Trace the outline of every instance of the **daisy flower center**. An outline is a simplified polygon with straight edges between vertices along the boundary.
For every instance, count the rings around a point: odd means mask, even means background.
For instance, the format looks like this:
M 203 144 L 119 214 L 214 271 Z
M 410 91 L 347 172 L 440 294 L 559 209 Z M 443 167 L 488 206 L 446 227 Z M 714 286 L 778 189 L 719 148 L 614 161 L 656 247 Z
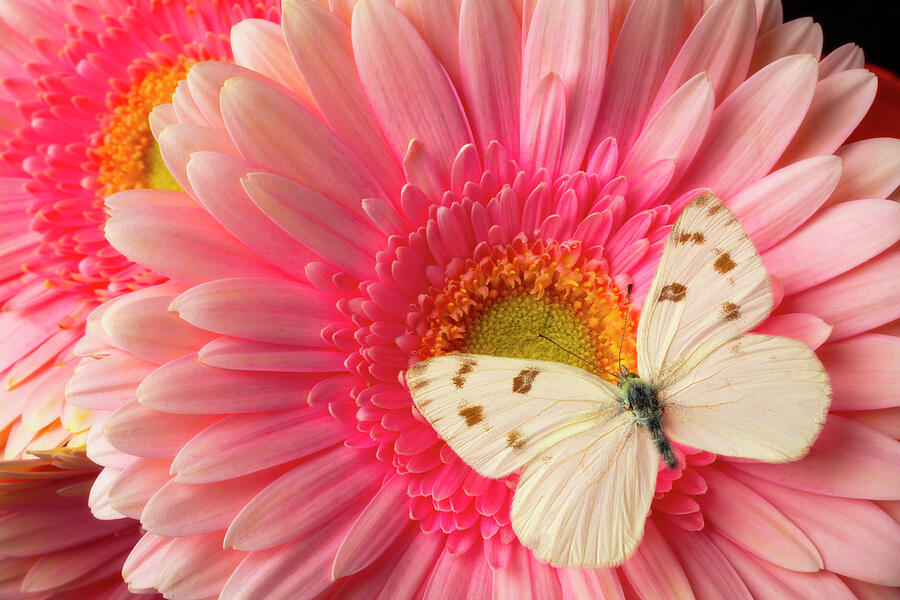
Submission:
M 129 91 L 114 100 L 102 127 L 101 142 L 98 147 L 100 167 L 99 179 L 104 186 L 106 195 L 129 189 L 152 188 L 183 191 L 164 165 L 159 148 L 152 134 L 148 118 L 151 111 L 158 105 L 170 102 L 179 82 L 186 78 L 187 71 L 195 61 L 182 57 L 171 64 L 164 64 L 146 72 Z

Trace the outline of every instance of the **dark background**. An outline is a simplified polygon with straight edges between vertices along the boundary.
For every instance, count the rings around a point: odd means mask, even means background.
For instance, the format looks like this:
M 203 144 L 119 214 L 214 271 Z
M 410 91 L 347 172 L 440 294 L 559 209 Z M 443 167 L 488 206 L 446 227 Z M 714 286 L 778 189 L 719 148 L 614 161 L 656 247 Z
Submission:
M 822 26 L 824 35 L 823 56 L 838 47 L 848 42 L 853 42 L 862 47 L 867 62 L 876 64 L 891 70 L 896 74 L 900 74 L 900 8 L 900 0 L 782 0 L 785 21 L 809 15 Z

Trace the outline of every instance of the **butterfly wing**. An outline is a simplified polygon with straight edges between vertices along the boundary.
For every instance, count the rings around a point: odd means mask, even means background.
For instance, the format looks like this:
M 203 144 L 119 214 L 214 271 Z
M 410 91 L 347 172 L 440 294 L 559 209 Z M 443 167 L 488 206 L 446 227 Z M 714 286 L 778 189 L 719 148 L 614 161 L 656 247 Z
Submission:
M 798 459 L 806 453 L 823 426 L 830 400 L 830 387 L 825 369 L 812 351 L 803 343 L 789 338 L 752 334 L 746 334 L 719 347 L 659 394 L 665 407 L 664 428 L 670 438 L 680 443 L 719 454 L 773 462 L 784 462 Z
M 658 455 L 646 431 L 634 424 L 631 414 L 624 411 L 607 419 L 592 429 L 560 441 L 524 468 L 511 506 L 511 523 L 518 537 L 540 559 L 560 567 L 594 567 L 618 565 L 633 553 L 640 541 L 654 492 L 658 466 Z
M 638 370 L 641 377 L 658 385 L 664 385 L 716 347 L 753 327 L 766 317 L 772 307 L 772 292 L 767 272 L 756 249 L 732 213 L 712 194 L 703 194 L 691 202 L 680 215 L 669 236 L 655 276 L 645 301 L 637 332 Z
M 465 354 L 450 354 L 426 360 L 412 366 L 407 373 L 407 380 L 414 402 L 422 414 L 460 457 L 482 475 L 494 478 L 508 475 L 558 441 L 591 427 L 605 415 L 620 412 L 622 408 L 616 387 L 581 369 L 554 362 Z

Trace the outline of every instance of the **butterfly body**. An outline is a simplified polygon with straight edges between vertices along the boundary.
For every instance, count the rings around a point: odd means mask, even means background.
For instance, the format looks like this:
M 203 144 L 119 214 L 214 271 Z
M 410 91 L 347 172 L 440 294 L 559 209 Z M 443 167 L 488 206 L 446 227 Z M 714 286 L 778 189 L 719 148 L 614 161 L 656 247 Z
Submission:
M 772 288 L 763 261 L 733 214 L 712 194 L 701 194 L 684 209 L 673 227 L 643 305 L 637 332 L 637 365 L 641 378 L 626 370 L 620 372 L 618 386 L 577 367 L 556 362 L 469 354 L 446 354 L 414 364 L 405 376 L 416 407 L 458 456 L 484 477 L 499 478 L 520 471 L 510 511 L 510 520 L 517 537 L 539 559 L 560 567 L 616 566 L 631 557 L 640 542 L 656 486 L 660 454 L 670 468 L 677 463 L 671 442 L 722 456 L 776 463 L 796 460 L 806 454 L 824 424 L 831 392 L 827 374 L 811 349 L 797 339 L 748 333 L 766 318 L 773 306 Z

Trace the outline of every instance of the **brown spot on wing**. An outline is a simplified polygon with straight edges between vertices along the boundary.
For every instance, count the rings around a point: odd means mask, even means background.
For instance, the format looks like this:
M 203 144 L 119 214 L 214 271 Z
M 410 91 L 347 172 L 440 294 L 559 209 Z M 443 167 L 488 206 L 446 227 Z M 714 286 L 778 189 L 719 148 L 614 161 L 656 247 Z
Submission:
M 522 450 L 526 444 L 522 432 L 518 429 L 514 429 L 508 433 L 507 438 L 507 446 L 516 450 Z
M 535 369 L 523 369 L 518 375 L 513 378 L 512 390 L 514 393 L 527 394 L 531 389 L 534 381 L 540 370 Z
M 740 312 L 740 306 L 734 303 L 730 302 L 724 302 L 721 307 L 721 316 L 724 321 L 733 321 L 739 319 L 741 315 Z
M 428 370 L 427 361 L 428 360 L 421 361 L 409 367 L 407 371 L 407 379 L 414 377 L 416 378 L 422 376 Z
M 676 235 L 675 238 L 676 243 L 686 244 L 689 243 L 693 245 L 701 245 L 705 243 L 705 236 L 700 232 L 683 232 Z
M 458 414 L 465 419 L 466 425 L 470 427 L 476 425 L 484 420 L 484 410 L 482 405 L 475 405 L 473 406 L 468 406 L 460 410 Z
M 477 364 L 476 360 L 469 358 L 464 358 L 461 362 L 456 374 L 451 380 L 456 388 L 461 389 L 464 385 L 466 381 L 466 375 L 472 372 Z
M 414 392 L 418 391 L 427 386 L 431 384 L 431 380 L 423 378 L 418 378 L 414 383 L 410 383 L 409 388 L 410 391 Z
M 683 300 L 686 294 L 687 289 L 684 285 L 677 283 L 673 283 L 665 286 L 661 289 L 658 299 L 658 301 L 667 301 L 678 302 Z
M 707 213 L 709 216 L 713 216 L 723 209 L 724 205 L 718 202 L 712 204 L 709 208 Z
M 712 194 L 707 192 L 699 195 L 691 203 L 698 207 L 703 207 L 707 205 L 711 200 L 715 200 L 717 198 Z
M 713 264 L 715 271 L 721 274 L 724 274 L 732 270 L 736 267 L 736 264 L 728 252 L 722 252 Z

